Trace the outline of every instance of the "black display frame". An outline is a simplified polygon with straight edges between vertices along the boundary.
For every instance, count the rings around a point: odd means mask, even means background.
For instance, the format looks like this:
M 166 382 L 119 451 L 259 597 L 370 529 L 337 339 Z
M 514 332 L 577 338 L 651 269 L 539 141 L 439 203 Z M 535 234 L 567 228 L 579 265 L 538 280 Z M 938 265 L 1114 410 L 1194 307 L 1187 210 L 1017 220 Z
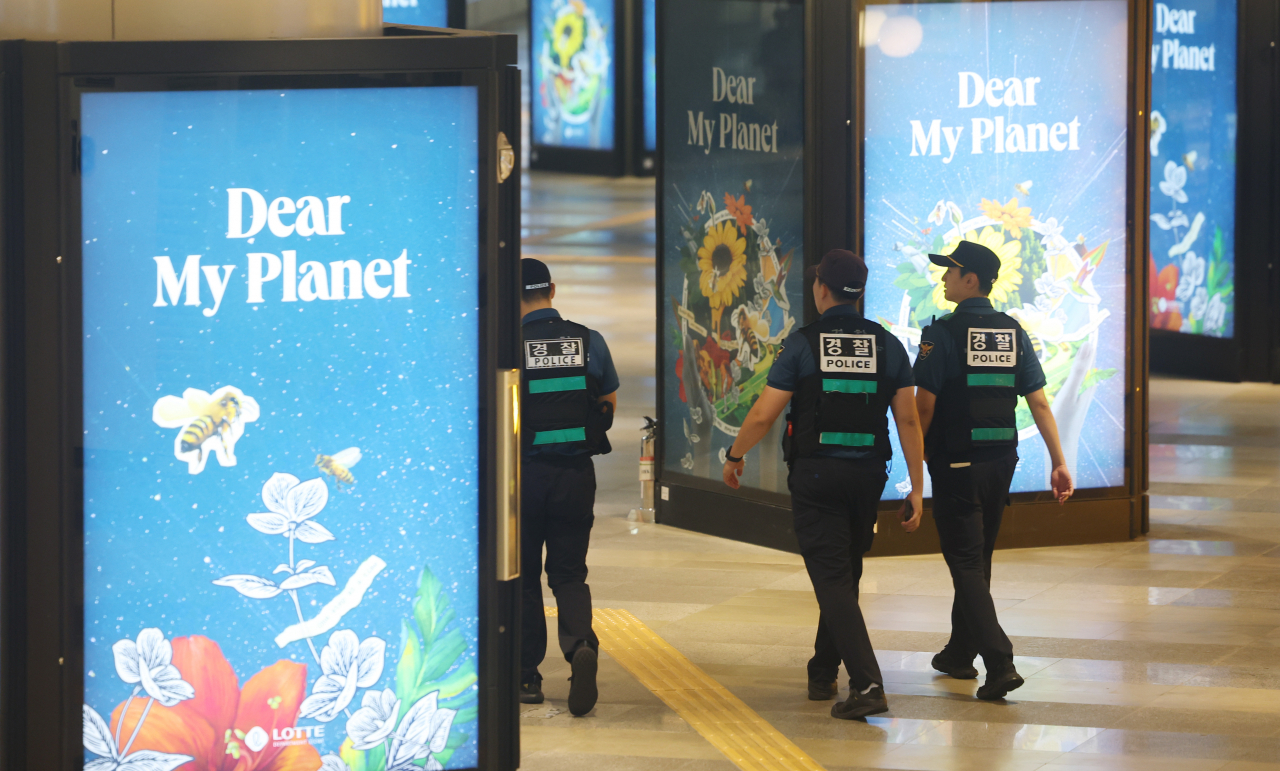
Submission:
M 536 71 L 538 51 L 534 38 L 536 27 L 534 4 L 532 0 L 528 4 L 527 18 L 530 41 L 528 48 L 528 59 L 530 91 L 530 135 L 528 155 L 530 169 L 602 176 L 622 176 L 627 172 L 628 142 L 628 106 L 624 103 L 627 71 L 631 69 L 631 56 L 627 33 L 631 15 L 628 11 L 629 0 L 613 0 L 614 16 L 612 59 L 612 85 L 614 93 L 614 111 L 612 128 L 612 150 L 600 150 L 541 144 L 536 140 L 537 130 L 532 124 L 532 100 L 538 98 L 534 90 L 533 78 Z
M 333 41 L 247 41 L 180 43 L 6 43 L 5 56 L 21 65 L 22 91 L 10 125 L 23 122 L 20 147 L 10 143 L 5 167 L 20 163 L 24 200 L 5 211 L 23 220 L 25 230 L 3 264 L 7 304 L 4 385 L 16 398 L 4 407 L 4 445 L 21 449 L 5 458 L 4 471 L 13 482 L 4 489 L 6 511 L 28 528 L 19 537 L 0 544 L 2 564 L 18 573 L 17 586 L 3 596 L 26 631 L 18 653 L 10 643 L 4 673 L 14 685 L 3 692 L 3 709 L 19 719 L 5 722 L 6 756 L 19 767 L 77 770 L 83 766 L 80 711 L 83 700 L 83 434 L 80 242 L 77 111 L 80 92 L 110 90 L 216 90 L 246 88 L 468 85 L 477 88 L 478 236 L 480 443 L 479 466 L 482 488 L 479 517 L 479 769 L 513 769 L 519 762 L 518 714 L 519 580 L 497 582 L 498 434 L 496 415 L 498 369 L 518 366 L 518 329 L 515 316 L 518 212 L 508 211 L 519 187 L 518 166 L 503 190 L 498 181 L 497 131 L 518 132 L 518 75 L 515 71 L 515 40 L 510 36 L 464 33 L 458 35 Z
M 644 81 L 645 30 L 644 23 L 644 0 L 624 0 L 627 7 L 626 54 L 625 94 L 626 174 L 638 177 L 649 177 L 656 176 L 658 161 L 657 147 L 650 151 L 645 144 L 644 122 L 646 107 Z
M 1233 337 L 1223 338 L 1151 329 L 1151 369 L 1156 372 L 1207 380 L 1280 382 L 1280 271 L 1275 270 L 1280 232 L 1274 214 L 1278 195 L 1271 178 L 1275 159 L 1276 61 L 1274 56 L 1280 13 L 1275 3 L 1264 0 L 1237 0 L 1236 110 L 1237 118 L 1236 158 L 1250 158 L 1248 165 L 1237 162 L 1234 217 L 1235 239 L 1234 267 L 1236 303 Z

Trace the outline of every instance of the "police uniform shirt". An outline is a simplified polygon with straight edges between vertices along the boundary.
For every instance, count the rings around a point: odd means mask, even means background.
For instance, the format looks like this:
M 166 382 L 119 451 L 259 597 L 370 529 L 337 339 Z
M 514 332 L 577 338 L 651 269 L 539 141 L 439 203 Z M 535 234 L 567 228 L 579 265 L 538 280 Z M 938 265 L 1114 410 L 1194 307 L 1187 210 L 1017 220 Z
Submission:
M 609 349 L 603 337 L 596 330 L 590 330 L 587 354 L 587 368 L 590 375 L 594 376 L 600 388 L 600 396 L 606 396 L 618 390 L 620 383 Z M 588 450 L 584 448 L 577 448 L 545 446 L 539 446 L 525 451 L 527 455 L 549 454 L 568 455 L 586 454 Z M 562 318 L 555 308 L 544 308 L 532 311 L 523 317 L 522 325 L 544 320 Z
M 810 346 L 804 335 L 797 331 L 788 336 L 784 341 L 783 349 L 771 367 L 767 380 L 767 385 L 776 389 L 794 393 L 803 378 L 816 375 L 818 371 Z M 901 342 L 893 335 L 885 335 L 884 363 L 895 393 L 897 389 L 913 387 L 914 382 L 909 357 Z M 875 449 L 870 447 L 824 446 L 816 452 L 820 456 L 859 460 L 875 457 Z M 821 318 L 842 315 L 861 317 L 854 305 L 836 305 L 826 311 Z
M 914 365 L 915 385 L 936 395 L 940 394 L 945 384 L 950 380 L 960 376 L 962 367 L 960 349 L 950 333 L 943 325 L 934 323 L 922 330 L 919 354 Z M 1019 328 L 1018 333 L 1019 344 L 1018 365 L 1015 375 L 1015 387 L 1018 395 L 1023 397 L 1043 388 L 1047 381 L 1029 336 L 1024 329 Z M 989 298 L 975 297 L 962 301 L 957 307 L 955 313 L 966 313 L 980 316 L 996 314 Z

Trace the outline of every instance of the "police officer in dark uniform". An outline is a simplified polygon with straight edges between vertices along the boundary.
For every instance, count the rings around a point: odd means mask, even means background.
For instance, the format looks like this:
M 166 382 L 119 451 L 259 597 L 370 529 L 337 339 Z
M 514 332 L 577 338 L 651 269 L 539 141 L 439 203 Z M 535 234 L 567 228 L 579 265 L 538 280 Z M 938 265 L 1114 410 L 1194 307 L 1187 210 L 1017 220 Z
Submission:
M 747 415 L 722 469 L 726 484 L 737 489 L 746 453 L 762 439 L 789 402 L 783 453 L 788 463 L 795 533 L 821 610 L 813 657 L 808 664 L 809 699 L 824 700 L 836 697 L 839 663 L 844 662 L 851 686 L 847 700 L 833 705 L 831 716 L 851 720 L 887 711 L 882 678 L 858 602 L 858 585 L 862 572 L 862 557 L 871 547 L 879 502 L 887 480 L 886 463 L 892 456 L 887 414 L 892 409 L 914 487 L 900 514 L 907 532 L 917 529 L 922 512 L 923 438 L 917 419 L 910 359 L 900 341 L 878 324 L 863 318 L 855 306 L 865 287 L 868 269 L 861 257 L 844 250 L 833 250 L 805 274 L 822 318 L 790 335 L 769 373 L 766 388 Z
M 561 318 L 551 304 L 556 292 L 546 265 L 537 259 L 522 259 L 522 388 L 521 431 L 523 444 L 522 495 L 523 634 L 520 702 L 536 704 L 544 701 L 538 667 L 546 655 L 547 640 L 541 581 L 542 556 L 545 544 L 547 581 L 557 601 L 559 644 L 572 670 L 568 706 L 574 716 L 586 715 L 594 706 L 598 696 L 596 681 L 599 642 L 592 628 L 592 609 L 586 560 L 593 520 L 596 480 L 592 456 L 611 452 L 606 432 L 612 423 L 619 380 L 608 348 L 600 333 Z
M 1015 319 L 994 309 L 988 297 L 1000 273 L 1000 259 L 991 249 L 977 243 L 962 240 L 950 255 L 930 255 L 931 262 L 948 269 L 942 278 L 946 300 L 957 303 L 956 311 L 922 330 L 920 348 L 914 368 L 919 416 L 926 435 L 926 452 L 932 484 L 933 512 L 943 553 L 953 579 L 952 635 L 946 647 L 932 659 L 933 668 L 959 679 L 975 679 L 978 673 L 973 664 L 976 655 L 983 656 L 988 681 L 976 691 L 979 699 L 998 700 L 1024 683 L 1014 666 L 1012 644 L 999 624 L 990 590 L 992 554 L 1017 461 L 1018 434 L 1015 416 L 1018 398 L 1024 396 L 1052 459 L 1051 487 L 1061 504 L 1073 493 L 1073 482 L 1061 450 L 1056 423 L 1043 389 L 1047 381 L 1030 339 Z

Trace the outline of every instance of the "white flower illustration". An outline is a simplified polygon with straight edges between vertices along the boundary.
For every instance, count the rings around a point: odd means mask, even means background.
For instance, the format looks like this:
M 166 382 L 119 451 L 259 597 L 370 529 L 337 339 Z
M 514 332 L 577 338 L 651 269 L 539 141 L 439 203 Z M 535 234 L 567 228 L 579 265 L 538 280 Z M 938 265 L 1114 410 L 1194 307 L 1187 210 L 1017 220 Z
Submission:
M 1181 267 L 1179 283 L 1175 293 L 1176 299 L 1183 302 L 1190 300 L 1194 294 L 1196 289 L 1204 284 L 1206 271 L 1206 259 L 1197 256 L 1194 251 L 1189 251 L 1184 255 Z
M 398 717 L 401 703 L 392 689 L 386 689 L 380 693 L 373 691 L 368 691 L 364 694 L 362 706 L 347 722 L 346 730 L 355 750 L 369 750 L 381 744 L 393 732 Z
M 1042 236 L 1041 243 L 1048 252 L 1054 253 L 1062 251 L 1070 246 L 1069 242 L 1062 236 L 1063 224 L 1059 223 L 1056 217 L 1051 217 L 1042 223 L 1042 227 L 1038 231 Z
M 946 200 L 939 200 L 932 211 L 927 218 L 930 223 L 937 225 L 941 225 L 947 212 Z
M 1204 323 L 1204 327 L 1206 331 L 1211 331 L 1215 332 L 1221 329 L 1225 324 L 1226 306 L 1222 299 L 1222 294 L 1215 294 L 1208 303 Z
M 84 771 L 170 771 L 194 760 L 193 756 L 163 753 L 149 750 L 143 750 L 122 756 L 107 724 L 99 714 L 87 704 L 83 706 L 83 744 L 86 749 L 100 757 L 85 764 Z
M 1187 180 L 1187 169 L 1182 165 L 1171 160 L 1166 163 L 1164 174 L 1165 179 L 1159 183 L 1160 191 L 1179 203 L 1188 203 L 1188 197 L 1183 189 Z
M 1189 318 L 1192 319 L 1202 319 L 1207 309 L 1208 299 L 1207 288 L 1202 286 L 1196 289 L 1195 293 L 1191 300 Z
M 183 680 L 180 671 L 171 664 L 172 656 L 172 646 L 159 629 L 149 628 L 142 631 L 135 642 L 128 639 L 122 639 L 113 645 L 117 673 L 124 682 L 131 684 L 139 683 L 148 695 L 166 707 L 173 707 L 181 701 L 193 698 L 195 694 L 193 687 Z
M 350 771 L 350 767 L 338 755 L 330 754 L 322 757 L 322 765 L 318 771 Z
M 248 514 L 247 521 L 255 530 L 270 535 L 281 535 L 312 544 L 333 540 L 334 535 L 318 523 L 309 521 L 327 505 L 329 490 L 322 477 L 302 482 L 292 474 L 275 473 L 263 487 L 262 496 L 269 513 Z
M 381 678 L 385 655 L 385 641 L 372 636 L 361 642 L 352 630 L 342 630 L 332 634 L 320 657 L 323 676 L 318 679 L 310 694 L 300 707 L 300 716 L 329 723 L 352 702 L 357 688 L 370 688 Z
M 1165 119 L 1159 111 L 1152 110 L 1150 118 L 1151 131 L 1150 140 L 1150 152 L 1153 157 L 1159 155 L 1159 146 L 1161 139 L 1167 128 L 1167 124 Z
M 1158 213 L 1152 213 L 1149 218 L 1154 222 L 1163 230 L 1169 230 L 1176 227 L 1186 227 L 1191 223 L 1181 210 L 1174 209 L 1168 216 Z
M 422 698 L 408 711 L 396 733 L 389 752 L 387 766 L 388 771 L 400 771 L 414 767 L 415 760 L 427 759 L 425 768 L 434 771 L 439 771 L 444 767 L 431 754 L 444 751 L 456 711 L 437 707 L 438 690 Z

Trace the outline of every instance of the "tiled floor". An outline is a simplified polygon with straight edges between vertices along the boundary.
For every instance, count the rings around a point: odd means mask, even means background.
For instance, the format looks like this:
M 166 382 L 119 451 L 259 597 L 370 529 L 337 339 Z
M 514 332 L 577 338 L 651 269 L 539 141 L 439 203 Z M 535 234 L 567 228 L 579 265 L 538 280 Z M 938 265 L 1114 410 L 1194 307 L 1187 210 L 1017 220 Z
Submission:
M 869 559 L 863 584 L 864 607 L 884 672 L 892 713 L 863 723 L 832 720 L 828 703 L 806 700 L 805 666 L 818 612 L 801 560 L 794 555 L 668 528 L 628 523 L 626 511 L 637 504 L 636 430 L 653 405 L 654 296 L 652 182 L 535 175 L 526 179 L 526 255 L 548 259 L 566 315 L 599 329 L 609 341 L 622 378 L 613 454 L 598 460 L 600 487 L 589 577 L 596 606 L 629 610 L 826 768 L 966 769 L 1137 769 L 1155 771 L 1280 771 L 1280 386 L 1216 384 L 1162 379 L 1152 381 L 1152 527 L 1150 537 L 1126 543 L 997 552 L 992 589 L 1027 683 L 1005 705 L 977 702 L 974 684 L 935 676 L 928 661 L 947 636 L 950 583 L 939 556 Z M 554 651 L 543 668 L 548 703 L 523 709 L 523 768 L 536 770 L 733 769 L 711 745 L 606 655 L 601 666 L 601 701 L 591 716 L 575 720 L 566 713 L 567 666 Z

